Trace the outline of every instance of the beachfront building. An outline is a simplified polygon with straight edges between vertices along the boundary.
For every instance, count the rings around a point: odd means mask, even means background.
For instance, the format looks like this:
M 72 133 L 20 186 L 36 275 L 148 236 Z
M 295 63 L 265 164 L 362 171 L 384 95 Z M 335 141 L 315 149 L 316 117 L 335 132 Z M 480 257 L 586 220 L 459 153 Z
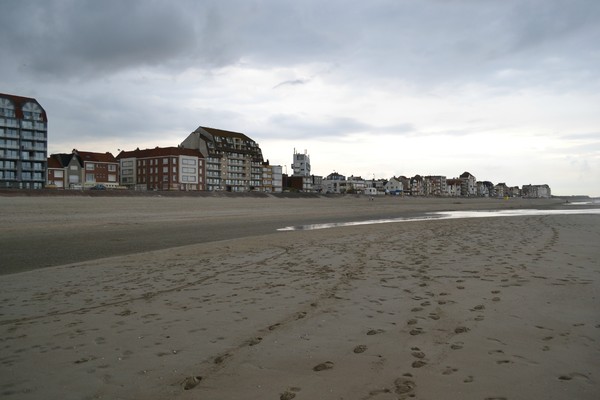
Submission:
M 297 153 L 295 149 L 294 150 L 292 168 L 293 173 L 292 176 L 300 176 L 307 177 L 311 175 L 311 169 L 310 158 L 306 150 L 303 154 L 301 153 Z
M 456 179 L 447 179 L 446 182 L 447 196 L 452 197 L 460 197 L 462 194 L 461 190 L 463 185 L 463 181 L 464 180 L 455 178 Z
M 67 168 L 63 164 L 61 155 L 54 154 L 49 156 L 47 160 L 47 164 L 46 183 L 45 187 L 48 188 L 64 189 L 68 187 L 67 172 Z
M 495 197 L 494 188 L 494 186 L 492 182 L 488 181 L 478 181 L 476 184 L 476 190 L 477 196 L 482 197 Z
M 48 119 L 45 111 L 36 99 L 0 93 L 0 188 L 39 189 L 45 187 L 47 163 L 47 131 Z
M 504 183 L 499 183 L 494 186 L 494 189 L 495 197 L 501 198 L 508 197 L 509 195 L 508 190 L 508 186 Z
M 46 184 L 54 188 L 83 189 L 93 187 L 97 185 L 102 185 L 107 188 L 114 188 L 118 187 L 119 163 L 110 152 L 103 153 L 79 151 L 75 149 L 70 153 L 61 153 L 53 154 L 47 159 L 52 166 L 51 170 L 46 173 Z M 60 175 L 63 175 L 63 181 L 61 187 Z
M 391 177 L 387 182 L 384 187 L 385 192 L 391 195 L 402 195 L 404 187 L 402 182 L 399 178 L 395 177 Z
M 522 196 L 529 198 L 549 198 L 552 196 L 550 187 L 546 184 L 540 185 L 534 185 L 528 184 L 530 185 L 522 185 Z
M 337 194 L 346 193 L 346 180 L 345 176 L 340 174 L 336 172 L 334 172 L 324 178 L 322 181 L 323 192 L 328 193 Z
M 178 147 L 157 147 L 152 149 L 121 151 L 117 157 L 120 167 L 120 184 L 128 188 L 138 190 L 190 191 L 205 190 L 205 168 L 204 155 L 197 150 Z
M 278 165 L 270 165 L 268 160 L 263 163 L 262 172 L 263 170 L 262 181 L 262 191 L 270 193 L 281 193 L 283 190 L 283 185 L 282 166 Z
M 446 185 L 446 176 L 424 176 L 424 191 L 426 196 L 445 196 L 447 192 Z
M 465 197 L 472 197 L 477 196 L 477 190 L 476 179 L 473 175 L 468 172 L 464 172 L 464 173 L 460 175 L 461 185 L 460 196 Z
M 415 175 L 414 177 L 410 178 L 410 191 L 412 196 L 421 196 L 425 195 L 425 185 L 423 177 L 419 175 Z
M 206 190 L 213 191 L 221 191 L 242 192 L 254 190 L 263 190 L 263 158 L 261 150 L 258 144 L 243 133 L 234 132 L 205 127 L 199 127 L 193 132 L 181 143 L 181 147 L 197 150 L 205 155 L 206 169 Z

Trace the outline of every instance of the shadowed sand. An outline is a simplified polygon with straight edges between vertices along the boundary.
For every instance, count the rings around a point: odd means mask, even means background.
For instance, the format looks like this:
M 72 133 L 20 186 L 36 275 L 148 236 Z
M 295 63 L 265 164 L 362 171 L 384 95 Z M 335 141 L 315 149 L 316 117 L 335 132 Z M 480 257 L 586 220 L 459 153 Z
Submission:
M 554 215 L 544 216 L 440 220 L 260 234 L 130 254 L 0 276 L 0 397 L 19 399 L 233 399 L 451 399 L 598 398 L 600 365 L 599 263 L 600 215 Z M 233 205 L 243 210 L 237 199 L 228 204 L 203 203 L 213 207 L 214 218 L 247 223 L 283 219 L 281 226 L 287 225 L 289 214 L 323 222 L 328 211 L 337 217 L 384 215 L 399 203 L 386 203 L 368 215 L 366 201 L 337 199 L 337 208 L 347 204 L 347 215 L 326 201 L 292 200 L 274 199 L 269 211 L 251 202 L 247 207 L 254 216 L 236 216 Z M 51 232 L 61 210 L 39 222 L 28 214 L 12 213 L 13 235 L 26 239 L 27 226 Z M 76 218 L 65 223 L 91 226 L 102 217 L 84 217 L 86 209 L 73 206 Z M 180 208 L 153 218 L 167 221 L 184 215 Z M 135 222 L 121 211 L 106 212 L 108 222 L 119 215 L 127 225 Z M 420 210 L 449 209 L 438 202 L 422 205 Z M 419 212 L 418 204 L 405 202 L 403 212 Z M 72 244 L 86 246 L 83 239 L 72 238 Z M 310 207 L 322 204 L 324 209 L 311 212 Z M 473 201 L 470 209 L 484 207 Z

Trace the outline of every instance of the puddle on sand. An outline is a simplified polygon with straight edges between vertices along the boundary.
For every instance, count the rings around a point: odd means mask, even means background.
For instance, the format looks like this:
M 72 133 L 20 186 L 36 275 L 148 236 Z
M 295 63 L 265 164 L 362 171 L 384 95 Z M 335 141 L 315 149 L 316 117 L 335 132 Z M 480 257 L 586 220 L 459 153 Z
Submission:
M 279 231 L 315 230 L 341 227 L 367 225 L 403 222 L 424 221 L 444 219 L 474 218 L 493 217 L 526 216 L 549 215 L 594 214 L 600 214 L 600 209 L 593 208 L 591 209 L 575 209 L 553 210 L 520 209 L 512 210 L 474 211 L 447 211 L 426 213 L 424 216 L 411 218 L 394 218 L 347 222 L 299 225 L 301 226 L 290 226 L 277 229 Z

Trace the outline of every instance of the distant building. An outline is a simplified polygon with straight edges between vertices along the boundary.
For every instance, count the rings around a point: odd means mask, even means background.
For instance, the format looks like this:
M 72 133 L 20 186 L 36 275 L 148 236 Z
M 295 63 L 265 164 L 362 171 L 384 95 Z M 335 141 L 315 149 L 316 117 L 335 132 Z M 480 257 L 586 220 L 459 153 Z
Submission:
M 458 179 L 454 178 L 456 179 L 447 179 L 446 182 L 447 196 L 452 197 L 460 197 L 462 192 L 463 183 L 463 179 Z
M 346 180 L 345 176 L 340 174 L 336 172 L 333 172 L 322 180 L 322 187 L 324 193 L 330 193 L 337 194 L 346 193 Z
M 552 196 L 550 187 L 546 184 L 540 185 L 534 185 L 528 184 L 530 185 L 522 185 L 522 196 L 529 198 L 549 198 Z
M 263 174 L 263 156 L 259 145 L 243 133 L 234 132 L 205 127 L 199 127 L 193 132 L 181 143 L 181 147 L 198 150 L 206 157 L 206 189 L 210 191 L 217 191 L 222 190 L 234 192 L 242 192 L 254 190 L 263 190 L 262 178 Z
M 278 165 L 270 165 L 268 161 L 263 162 L 263 166 L 262 171 L 263 171 L 262 180 L 262 189 L 264 192 L 275 193 L 282 193 L 283 187 L 282 166 Z
M 36 99 L 0 93 L 0 188 L 39 189 L 45 187 L 47 164 L 47 130 L 48 119 L 45 111 Z
M 403 193 L 403 189 L 404 189 L 402 181 L 398 178 L 394 177 L 391 177 L 387 182 L 384 187 L 386 193 L 388 193 L 391 195 L 402 195 Z
M 311 175 L 311 171 L 310 158 L 305 149 L 304 154 L 298 153 L 294 150 L 292 168 L 293 173 L 292 176 L 302 176 L 307 177 Z
M 188 191 L 205 190 L 205 168 L 204 155 L 197 150 L 178 147 L 157 147 L 152 149 L 125 151 L 121 151 L 117 157 L 120 167 L 120 185 L 137 190 L 179 190 Z
M 426 196 L 445 196 L 447 192 L 446 185 L 446 176 L 425 176 L 424 179 L 424 190 Z
M 460 196 L 465 197 L 472 197 L 477 196 L 477 190 L 476 179 L 473 175 L 468 172 L 464 172 L 464 173 L 460 175 L 461 185 Z

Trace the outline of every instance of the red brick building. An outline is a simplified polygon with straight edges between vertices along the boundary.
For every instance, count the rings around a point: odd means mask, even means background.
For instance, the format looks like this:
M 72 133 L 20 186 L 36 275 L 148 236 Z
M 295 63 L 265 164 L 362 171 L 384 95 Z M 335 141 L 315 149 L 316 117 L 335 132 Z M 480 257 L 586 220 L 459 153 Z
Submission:
M 156 148 L 151 149 L 128 151 L 122 151 L 117 157 L 121 170 L 120 185 L 139 190 L 205 190 L 205 167 L 204 156 L 199 150 L 176 147 Z

